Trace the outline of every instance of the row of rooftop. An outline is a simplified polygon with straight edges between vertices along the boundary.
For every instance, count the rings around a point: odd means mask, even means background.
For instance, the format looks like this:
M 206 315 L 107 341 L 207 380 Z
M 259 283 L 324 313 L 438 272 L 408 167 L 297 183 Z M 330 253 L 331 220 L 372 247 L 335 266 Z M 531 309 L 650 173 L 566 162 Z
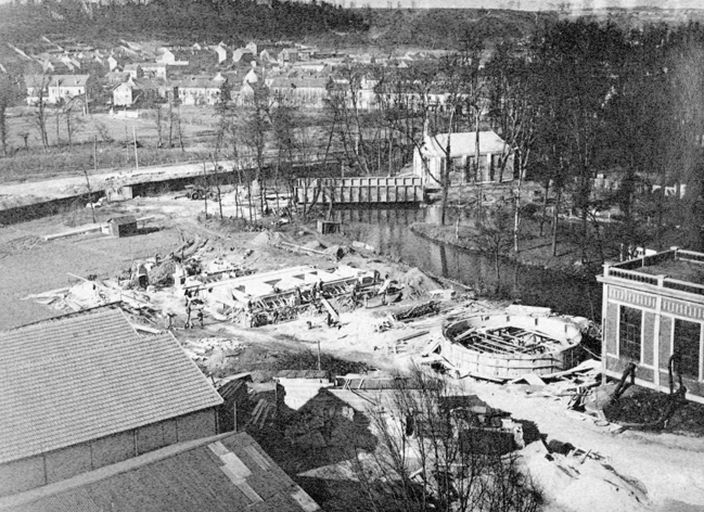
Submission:
M 139 44 L 126 41 L 108 51 L 80 46 L 69 49 L 46 38 L 47 48 L 33 54 L 16 47 L 11 48 L 25 60 L 26 103 L 31 106 L 39 102 L 40 92 L 44 102 L 51 104 L 77 99 L 93 103 L 100 95 L 101 101 L 119 107 L 137 106 L 171 97 L 179 99 L 182 104 L 211 105 L 219 102 L 223 87 L 227 87 L 228 95 L 233 98 L 252 94 L 252 84 L 266 85 L 272 93 L 288 97 L 291 103 L 311 107 L 322 107 L 331 84 L 340 86 L 347 82 L 339 70 L 354 66 L 389 66 L 402 69 L 437 58 L 443 51 L 407 53 L 397 56 L 351 55 L 334 52 L 323 52 L 314 47 L 298 46 L 269 46 L 262 48 L 252 41 L 241 47 L 231 47 L 222 42 L 216 45 L 203 45 L 196 43 L 187 47 L 158 47 L 149 43 Z M 358 102 L 361 108 L 373 108 L 376 103 L 375 87 L 378 81 L 371 73 L 364 73 L 359 85 Z M 438 102 L 442 102 L 442 92 L 437 90 Z

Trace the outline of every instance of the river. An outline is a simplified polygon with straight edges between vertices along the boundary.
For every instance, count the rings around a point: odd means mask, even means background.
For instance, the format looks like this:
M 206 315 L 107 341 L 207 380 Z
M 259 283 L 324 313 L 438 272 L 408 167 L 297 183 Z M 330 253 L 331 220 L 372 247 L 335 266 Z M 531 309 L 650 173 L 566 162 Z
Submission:
M 482 254 L 469 251 L 445 244 L 432 242 L 413 233 L 409 226 L 415 222 L 437 222 L 439 209 L 432 207 L 416 207 L 339 209 L 334 212 L 335 219 L 343 222 L 345 232 L 352 237 L 373 246 L 383 254 L 402 259 L 406 263 L 433 274 L 458 281 L 479 291 L 494 291 L 496 287 L 496 277 L 493 259 Z M 599 323 L 601 315 L 601 286 L 594 280 L 582 280 L 561 272 L 528 266 L 505 259 L 500 264 L 500 287 L 504 296 L 520 300 L 522 304 L 549 307 L 558 312 L 586 317 Z

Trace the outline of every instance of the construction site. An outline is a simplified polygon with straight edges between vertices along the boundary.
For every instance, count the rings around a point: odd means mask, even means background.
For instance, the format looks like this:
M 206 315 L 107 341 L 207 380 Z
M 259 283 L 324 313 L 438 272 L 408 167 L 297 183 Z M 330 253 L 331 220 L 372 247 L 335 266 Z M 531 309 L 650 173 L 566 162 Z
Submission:
M 403 396 L 420 396 L 418 375 L 440 379 L 444 385 L 436 411 L 446 411 L 457 423 L 443 435 L 462 440 L 463 451 L 509 457 L 542 497 L 534 509 L 576 511 L 609 510 L 702 510 L 704 504 L 701 410 L 688 400 L 676 371 L 670 374 L 671 393 L 655 394 L 636 384 L 629 366 L 613 378 L 604 376 L 599 348 L 602 327 L 585 318 L 564 315 L 549 309 L 484 298 L 468 287 L 392 260 L 364 241 L 349 238 L 346 225 L 326 220 L 322 211 L 311 216 L 240 214 L 243 202 L 226 190 L 219 205 L 201 197 L 194 199 L 188 191 L 93 204 L 40 219 L 0 227 L 3 326 L 14 329 L 119 309 L 143 342 L 171 334 L 220 395 L 224 404 L 217 414 L 220 431 L 247 431 L 296 483 L 325 510 L 350 510 L 356 495 L 349 482 L 364 483 L 353 461 L 360 460 L 371 468 L 394 422 Z M 421 446 L 439 432 L 421 406 L 405 412 L 405 428 L 397 436 L 415 440 Z M 427 462 L 409 445 L 406 449 L 414 483 L 419 480 Z M 441 495 L 449 477 L 436 475 L 421 483 Z M 456 491 L 462 478 L 460 471 L 451 477 Z M 0 497 L 0 510 L 14 509 Z

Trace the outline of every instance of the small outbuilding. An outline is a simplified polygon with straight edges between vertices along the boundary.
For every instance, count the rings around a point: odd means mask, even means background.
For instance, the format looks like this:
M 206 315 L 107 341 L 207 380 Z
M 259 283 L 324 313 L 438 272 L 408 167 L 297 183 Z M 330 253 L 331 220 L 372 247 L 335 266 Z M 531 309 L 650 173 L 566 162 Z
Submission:
M 137 224 L 137 219 L 131 215 L 121 216 L 112 218 L 107 221 L 110 236 L 122 237 L 134 235 L 138 233 Z

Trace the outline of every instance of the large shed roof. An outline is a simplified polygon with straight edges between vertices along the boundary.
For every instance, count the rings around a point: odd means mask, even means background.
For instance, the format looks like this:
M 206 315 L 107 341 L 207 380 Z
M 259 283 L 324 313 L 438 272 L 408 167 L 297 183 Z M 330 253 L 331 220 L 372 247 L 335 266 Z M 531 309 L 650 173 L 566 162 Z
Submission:
M 0 412 L 0 463 L 23 458 L 113 434 L 218 405 L 222 399 L 193 362 L 187 356 L 171 334 L 141 338 L 120 309 L 98 308 L 87 312 L 52 319 L 0 333 L 0 344 L 3 356 L 0 360 Z
M 255 512 L 314 512 L 321 509 L 261 448 L 250 436 L 244 433 L 217 436 L 171 446 L 78 476 L 16 495 L 0 499 L 0 511 L 9 510 L 16 512 L 64 512 L 68 511 L 101 512 L 108 510 L 115 512 L 149 511 L 154 512 L 230 512 L 240 510 Z

